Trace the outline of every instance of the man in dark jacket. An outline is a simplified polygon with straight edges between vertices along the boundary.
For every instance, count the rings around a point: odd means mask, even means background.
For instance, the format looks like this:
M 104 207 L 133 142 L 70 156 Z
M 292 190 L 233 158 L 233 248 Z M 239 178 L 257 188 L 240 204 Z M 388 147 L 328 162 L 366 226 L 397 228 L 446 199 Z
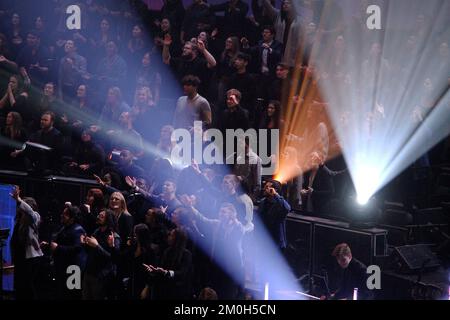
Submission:
M 291 209 L 290 205 L 287 202 L 279 193 L 281 189 L 281 185 L 277 180 L 267 181 L 264 187 L 264 193 L 265 197 L 262 200 L 259 206 L 259 215 L 263 223 L 274 242 L 275 242 L 282 251 L 287 247 L 286 228 L 286 217 Z
M 357 299 L 372 299 L 373 295 L 367 286 L 367 267 L 361 262 L 353 257 L 350 247 L 345 243 L 341 243 L 336 246 L 332 252 L 332 256 L 336 257 L 336 261 L 343 270 L 343 271 L 339 288 L 330 296 L 331 299 L 350 300 L 354 299 L 354 289 L 358 288 Z
M 269 80 L 273 80 L 275 77 L 275 73 L 277 65 L 280 61 L 283 53 L 283 48 L 282 44 L 278 41 L 274 39 L 275 35 L 275 30 L 273 26 L 264 26 L 262 34 L 262 39 L 254 46 L 250 47 L 248 44 L 248 40 L 242 38 L 243 46 L 243 51 L 251 55 L 255 70 L 251 70 L 256 73 L 259 73 Z
M 54 128 L 55 115 L 52 111 L 47 111 L 42 114 L 40 124 L 41 129 L 30 136 L 30 142 L 37 143 L 49 148 L 48 150 L 43 148 L 31 148 L 27 147 L 24 151 L 26 151 L 25 156 L 27 158 L 26 163 L 27 169 L 34 170 L 46 173 L 47 171 L 56 169 L 61 155 L 62 143 L 62 137 L 60 131 Z
M 248 12 L 249 8 L 248 4 L 241 0 L 230 0 L 219 4 L 210 6 L 210 10 L 213 12 L 224 12 L 224 15 L 220 25 L 223 36 L 221 36 L 225 39 L 231 36 L 235 36 L 240 37 L 245 29 L 246 23 L 246 16 Z
M 77 221 L 80 215 L 80 209 L 75 206 L 69 206 L 64 209 L 61 219 L 62 227 L 55 235 L 53 240 L 49 244 L 45 242 L 40 243 L 43 245 L 48 245 L 53 254 L 55 266 L 57 289 L 57 298 L 67 300 L 81 299 L 81 288 L 69 289 L 68 287 L 68 283 L 72 283 L 67 279 L 71 274 L 68 266 L 74 266 L 79 267 L 81 271 L 84 269 L 86 257 L 85 252 L 82 247 L 81 236 L 86 234 L 85 230 L 79 225 Z M 81 285 L 81 278 L 78 280 Z
M 117 258 L 118 260 L 121 244 L 121 237 L 115 232 L 116 224 L 114 214 L 111 210 L 101 211 L 97 218 L 98 227 L 90 238 L 82 236 L 81 240 L 85 245 L 87 252 L 86 269 L 83 277 L 82 288 L 82 296 L 83 300 L 102 300 L 114 298 L 117 272 Z
M 71 174 L 86 176 L 92 176 L 93 173 L 99 175 L 105 164 L 105 154 L 103 148 L 99 145 L 92 141 L 92 133 L 88 130 L 84 130 L 81 136 L 81 141 L 75 150 L 72 161 L 70 161 L 64 165 L 63 170 L 69 174 L 73 175 Z
M 223 113 L 221 123 L 221 129 L 224 135 L 226 133 L 226 129 L 232 129 L 234 130 L 239 129 L 246 130 L 250 127 L 249 118 L 249 112 L 241 107 L 240 103 L 242 96 L 240 91 L 236 89 L 231 89 L 227 91 L 227 109 Z
M 330 201 L 334 193 L 334 188 L 333 177 L 339 173 L 329 169 L 324 163 L 323 157 L 317 152 L 312 152 L 310 161 L 311 165 L 311 170 L 304 175 L 303 189 L 301 190 L 302 202 L 304 205 L 304 211 L 316 215 L 322 215 L 327 214 Z
M 255 86 L 256 77 L 248 72 L 248 65 L 251 59 L 250 55 L 245 53 L 239 52 L 234 60 L 233 64 L 236 70 L 236 72 L 231 75 L 227 90 L 228 89 L 236 89 L 240 91 L 242 95 L 242 97 L 240 101 L 240 105 L 245 109 L 249 111 L 249 117 L 251 121 L 254 120 L 255 114 L 255 103 L 258 93 L 258 88 L 259 87 Z

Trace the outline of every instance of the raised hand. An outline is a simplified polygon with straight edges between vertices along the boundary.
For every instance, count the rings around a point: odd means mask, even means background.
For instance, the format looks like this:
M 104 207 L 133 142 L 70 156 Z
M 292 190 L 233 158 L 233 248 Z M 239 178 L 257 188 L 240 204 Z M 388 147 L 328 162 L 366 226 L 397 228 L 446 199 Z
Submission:
M 128 176 L 126 176 L 125 179 L 126 183 L 132 188 L 135 188 L 136 186 L 136 178 Z
M 168 204 L 166 207 L 160 206 L 160 209 L 163 214 L 166 214 L 168 208 Z
M 231 96 L 230 94 L 230 99 L 231 99 L 234 105 L 238 105 L 239 103 L 237 99 L 236 95 L 232 94 Z
M 180 196 L 180 200 L 183 205 L 187 207 L 192 207 L 192 200 L 188 195 L 184 194 Z
M 201 171 L 198 164 L 195 159 L 192 159 L 191 164 L 192 169 L 196 172 L 196 173 L 201 174 Z
M 17 201 L 20 201 L 20 190 L 19 186 L 15 185 L 13 190 L 11 194 L 10 192 L 10 196 Z
M 148 191 L 149 194 L 153 194 L 153 192 L 157 186 L 157 182 L 155 180 L 150 187 Z
M 205 43 L 201 40 L 197 40 L 197 43 L 199 51 L 203 53 L 206 49 Z
M 268 191 L 271 196 L 275 196 L 278 195 L 278 194 L 274 188 L 268 188 Z
M 100 177 L 94 174 L 95 175 L 93 175 L 97 182 L 98 183 L 102 186 L 105 186 L 106 184 Z

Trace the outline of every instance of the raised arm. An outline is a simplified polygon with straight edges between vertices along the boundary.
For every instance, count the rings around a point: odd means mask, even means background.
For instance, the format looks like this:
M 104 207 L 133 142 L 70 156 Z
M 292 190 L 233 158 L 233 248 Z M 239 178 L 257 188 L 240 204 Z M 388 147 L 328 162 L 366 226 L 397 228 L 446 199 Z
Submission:
M 5 57 L 6 56 L 0 55 L 0 62 L 3 62 L 7 64 L 12 68 L 16 69 L 18 67 L 16 62 L 10 60 Z
M 21 199 L 20 194 L 20 190 L 18 186 L 16 186 L 10 195 L 11 195 L 11 197 L 17 201 L 18 206 L 24 213 L 30 217 L 35 225 L 38 225 L 40 221 L 40 216 L 38 212 L 34 211 L 31 207 L 31 206 Z
M 217 63 L 215 59 L 211 53 L 207 50 L 203 41 L 199 40 L 197 41 L 198 45 L 199 52 L 202 53 L 205 58 L 207 62 L 207 66 L 209 69 L 214 68 L 217 64 Z
M 11 106 L 14 106 L 16 102 L 16 100 L 10 84 L 8 84 L 7 95 L 8 93 L 8 99 L 10 103 Z
M 180 195 L 180 200 L 183 204 L 191 213 L 193 218 L 207 224 L 212 224 L 217 225 L 221 222 L 217 219 L 210 219 L 206 217 L 202 214 L 193 206 L 193 202 L 191 198 L 189 196 L 185 195 Z
M 264 8 L 268 14 L 270 18 L 274 20 L 276 16 L 279 12 L 280 11 L 275 8 L 275 6 L 274 8 L 270 2 L 270 0 L 262 0 L 262 3 Z

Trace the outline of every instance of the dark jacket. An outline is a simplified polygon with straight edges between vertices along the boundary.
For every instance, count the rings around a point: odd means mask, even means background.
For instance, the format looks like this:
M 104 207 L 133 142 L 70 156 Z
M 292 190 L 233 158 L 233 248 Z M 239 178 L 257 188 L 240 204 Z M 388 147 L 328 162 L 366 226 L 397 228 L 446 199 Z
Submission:
M 221 126 L 221 131 L 225 134 L 226 129 L 234 129 L 232 130 L 241 129 L 246 130 L 250 127 L 249 118 L 249 112 L 243 108 L 239 105 L 236 110 L 232 112 L 230 109 L 226 109 L 223 113 L 221 120 L 222 121 Z
M 83 270 L 85 266 L 86 256 L 81 244 L 80 236 L 86 233 L 83 227 L 78 224 L 78 222 L 66 227 L 62 227 L 55 235 L 54 240 L 58 245 L 53 253 L 55 264 L 57 274 L 66 274 L 66 270 L 68 266 L 73 265 L 77 265 Z
M 50 131 L 46 132 L 40 130 L 31 135 L 29 140 L 32 142 L 38 143 L 46 146 L 52 148 L 52 149 L 48 151 L 35 148 L 27 148 L 26 155 L 28 157 L 35 161 L 40 169 L 47 169 L 56 168 L 59 164 L 59 160 L 61 156 L 63 147 L 62 136 L 59 130 L 53 127 Z
M 283 52 L 283 46 L 278 40 L 273 40 L 270 46 L 270 50 L 267 53 L 267 66 L 269 70 L 268 76 L 275 78 L 275 73 L 277 65 L 281 60 Z M 253 66 L 255 68 L 254 73 L 261 73 L 263 53 L 264 53 L 263 42 L 264 41 L 260 40 L 257 45 L 243 50 L 245 52 L 249 53 L 252 57 L 252 61 L 254 61 Z
M 135 256 L 136 248 L 135 244 L 127 249 L 127 251 L 124 257 L 130 266 L 130 278 L 127 286 L 127 290 L 131 299 L 140 299 L 140 294 L 146 285 L 147 283 L 148 274 L 143 264 L 152 265 L 156 265 L 157 261 L 155 252 L 151 249 L 146 250 L 144 249 L 139 256 Z
M 174 250 L 170 247 L 165 250 L 160 264 L 162 268 L 173 272 L 173 278 L 170 274 L 164 275 L 157 275 L 150 279 L 150 283 L 154 284 L 153 300 L 166 300 L 187 299 L 191 298 L 191 293 L 192 261 L 192 254 L 186 248 L 183 252 L 180 259 L 174 263 L 170 262 Z
M 241 37 L 245 28 L 246 18 L 249 8 L 248 4 L 240 0 L 239 0 L 232 9 L 230 6 L 230 1 L 227 1 L 220 4 L 210 6 L 211 12 L 225 12 L 221 24 L 220 24 L 222 36 L 224 38 L 231 36 L 236 36 Z
M 259 208 L 259 214 L 264 225 L 271 236 L 273 240 L 279 247 L 283 249 L 287 247 L 286 228 L 286 217 L 291 209 L 290 205 L 286 201 L 283 197 L 278 195 L 271 199 L 266 197 L 261 202 Z
M 120 237 L 122 242 L 122 246 L 125 246 L 127 241 L 131 236 L 132 235 L 134 222 L 133 221 L 133 216 L 129 213 L 127 213 L 123 212 L 117 221 L 117 225 L 118 233 Z
M 86 253 L 82 246 L 80 236 L 86 233 L 84 229 L 77 222 L 69 226 L 63 226 L 57 233 L 54 238 L 54 240 L 58 245 L 53 253 L 55 270 L 58 299 L 77 299 L 81 293 L 80 290 L 68 290 L 67 283 L 70 275 L 68 267 L 71 266 L 78 266 L 80 270 L 84 270 L 86 262 Z
M 353 257 L 347 268 L 344 269 L 339 289 L 335 293 L 334 299 L 345 299 L 352 300 L 353 296 L 354 288 L 358 288 L 358 299 L 371 299 L 372 297 L 371 291 L 367 287 L 367 283 L 368 274 L 366 273 L 367 267 L 363 263 Z
M 324 213 L 328 209 L 328 205 L 335 191 L 334 187 L 333 176 L 337 174 L 324 165 L 319 167 L 315 177 L 312 184 L 313 191 L 311 195 L 303 199 L 305 201 L 302 201 L 305 206 L 306 211 L 313 212 L 317 214 Z M 311 172 L 308 172 L 305 176 L 303 184 L 303 188 L 306 189 L 308 188 Z
M 105 164 L 105 154 L 101 146 L 91 142 L 85 143 L 80 143 L 75 152 L 74 157 L 74 161 L 81 165 L 82 164 L 89 164 L 89 168 L 87 174 L 91 175 L 94 174 L 99 174 L 103 168 Z
M 119 250 L 121 243 L 120 236 L 116 233 L 114 233 L 114 247 L 109 247 L 107 240 L 111 232 L 108 230 L 104 232 L 99 228 L 93 233 L 99 244 L 98 247 L 94 248 L 86 246 L 87 252 L 86 273 L 97 278 L 101 281 L 108 281 L 114 277 L 115 277 L 117 270 L 116 261 L 119 254 Z

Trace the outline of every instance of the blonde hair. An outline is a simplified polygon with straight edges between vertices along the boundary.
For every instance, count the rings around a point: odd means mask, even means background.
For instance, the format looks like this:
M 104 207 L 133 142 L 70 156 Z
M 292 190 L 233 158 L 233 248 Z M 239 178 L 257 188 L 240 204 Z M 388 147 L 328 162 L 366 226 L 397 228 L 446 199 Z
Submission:
M 140 86 L 135 90 L 134 101 L 134 105 L 137 105 L 138 97 L 138 93 L 141 91 L 145 91 L 145 92 L 147 96 L 147 104 L 153 97 L 152 92 L 150 88 L 151 87 L 145 86 Z
M 110 197 L 109 202 L 109 208 L 112 209 L 111 206 L 111 198 L 114 196 L 118 197 L 120 200 L 120 207 L 122 211 L 122 212 L 129 213 L 127 209 L 127 206 L 126 201 L 122 193 L 120 192 L 113 192 Z

